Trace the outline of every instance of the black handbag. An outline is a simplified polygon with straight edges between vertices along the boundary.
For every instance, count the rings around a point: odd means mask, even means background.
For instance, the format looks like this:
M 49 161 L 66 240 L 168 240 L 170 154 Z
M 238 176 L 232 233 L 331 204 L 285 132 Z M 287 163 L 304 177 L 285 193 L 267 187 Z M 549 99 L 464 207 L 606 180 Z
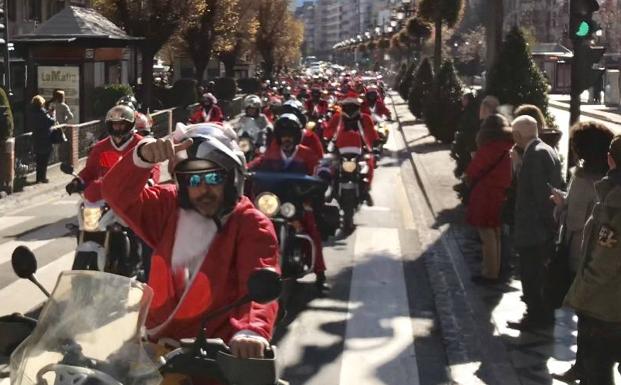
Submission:
M 544 286 L 544 294 L 549 305 L 555 309 L 562 307 L 564 299 L 573 281 L 573 275 L 570 267 L 569 258 L 571 239 L 567 234 L 565 223 L 565 216 L 561 217 L 558 235 L 555 243 L 554 252 L 546 268 L 546 278 Z
M 50 139 L 52 144 L 59 144 L 67 142 L 68 140 L 63 130 L 59 127 L 53 129 L 50 135 Z

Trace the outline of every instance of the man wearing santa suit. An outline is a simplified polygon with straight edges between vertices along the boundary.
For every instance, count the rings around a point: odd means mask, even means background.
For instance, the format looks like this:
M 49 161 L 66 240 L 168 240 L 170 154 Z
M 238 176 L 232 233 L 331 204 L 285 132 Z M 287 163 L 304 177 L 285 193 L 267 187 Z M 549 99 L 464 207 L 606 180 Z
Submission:
M 319 118 L 325 118 L 329 111 L 329 106 L 326 100 L 321 99 L 321 89 L 315 86 L 311 91 L 311 96 L 305 103 L 305 108 L 310 120 L 315 120 Z
M 375 149 L 378 145 L 380 140 L 371 117 L 360 110 L 362 102 L 355 93 L 349 93 L 344 99 L 340 101 L 341 110 L 334 115 L 324 131 L 324 141 L 328 142 L 333 141 L 340 153 L 353 153 L 361 155 L 366 154 L 373 155 Z M 367 160 L 369 170 L 368 173 L 368 184 L 365 188 L 365 198 L 367 205 L 372 206 L 373 202 L 370 192 L 375 166 L 375 159 L 371 155 Z
M 380 117 L 390 120 L 392 119 L 391 113 L 389 109 L 385 106 L 384 102 L 381 100 L 377 86 L 369 86 L 365 95 L 365 99 L 362 105 L 361 111 L 367 114 L 372 116 L 375 114 Z
M 105 123 L 109 136 L 95 144 L 89 153 L 85 168 L 78 173 L 79 178 L 72 180 L 66 187 L 66 191 L 70 194 L 83 190 L 85 199 L 91 202 L 96 202 L 102 199 L 101 192 L 101 184 L 103 176 L 119 161 L 121 157 L 132 150 L 143 137 L 134 132 L 136 113 L 131 107 L 124 105 L 117 105 L 109 110 L 105 119 Z M 159 183 L 160 171 L 159 164 L 152 169 L 149 182 L 153 184 Z
M 212 93 L 206 93 L 201 96 L 200 105 L 191 116 L 189 121 L 194 124 L 208 122 L 223 122 L 224 118 L 223 113 L 221 109 L 217 104 L 217 99 Z
M 148 336 L 152 339 L 169 338 L 176 339 L 196 337 L 204 314 L 230 304 L 247 295 L 247 280 L 255 270 L 263 268 L 279 269 L 277 239 L 271 221 L 255 208 L 248 198 L 242 195 L 244 180 L 243 157 L 236 144 L 220 124 L 207 123 L 187 127 L 180 125 L 170 140 L 145 138 L 130 155 L 126 156 L 103 178 L 103 195 L 112 207 L 154 250 L 149 284 L 155 292 L 146 325 Z M 223 338 L 236 356 L 244 358 L 262 357 L 271 337 L 278 307 L 275 302 L 264 305 L 253 302 L 232 310 L 209 321 L 206 328 L 206 336 L 214 338 Z M 176 185 L 144 187 L 150 171 L 156 164 L 167 160 L 171 162 Z
M 287 113 L 280 116 L 274 126 L 274 139 L 265 154 L 249 163 L 247 169 L 254 170 L 314 175 L 319 164 L 320 156 L 313 150 L 302 144 L 302 124 L 296 115 Z M 302 221 L 302 225 L 315 244 L 316 254 L 315 270 L 316 280 L 316 286 L 321 294 L 329 289 L 325 276 L 326 267 L 323 254 L 321 237 L 313 211 L 306 210 Z

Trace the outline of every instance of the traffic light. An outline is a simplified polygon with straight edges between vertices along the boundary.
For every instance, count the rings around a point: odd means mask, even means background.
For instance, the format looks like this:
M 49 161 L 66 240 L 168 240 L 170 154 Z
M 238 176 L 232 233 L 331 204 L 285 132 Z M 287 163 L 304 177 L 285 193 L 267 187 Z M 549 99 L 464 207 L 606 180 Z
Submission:
M 576 46 L 574 50 L 575 70 L 578 74 L 575 78 L 577 83 L 576 86 L 578 92 L 582 92 L 593 86 L 597 81 L 601 81 L 605 69 L 599 64 L 605 52 L 605 48 L 600 46 L 591 46 L 587 44 Z
M 596 31 L 600 29 L 598 24 L 593 19 L 593 14 L 599 10 L 599 4 L 597 0 L 570 0 L 570 38 L 575 41 L 578 40 L 588 40 Z

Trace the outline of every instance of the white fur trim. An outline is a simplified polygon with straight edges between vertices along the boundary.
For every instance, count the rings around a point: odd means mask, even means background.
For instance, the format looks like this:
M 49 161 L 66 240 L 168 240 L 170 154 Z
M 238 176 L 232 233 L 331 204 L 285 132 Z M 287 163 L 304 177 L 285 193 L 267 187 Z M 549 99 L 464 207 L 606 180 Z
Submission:
M 129 145 L 132 141 L 133 137 L 129 139 L 120 146 L 117 146 L 112 137 L 113 136 L 109 136 L 108 138 L 110 141 L 113 148 L 118 151 L 122 151 L 129 146 Z M 135 131 L 133 129 L 132 131 L 132 136 Z
M 255 339 L 261 342 L 266 348 L 270 346 L 269 341 L 262 336 L 255 332 L 250 330 L 241 330 L 234 335 L 229 342 L 229 346 L 232 341 L 238 340 L 244 338 L 248 338 Z
M 141 144 L 147 143 L 154 142 L 157 140 L 156 139 L 149 137 L 141 140 L 136 146 L 132 152 L 133 154 L 133 158 L 134 164 L 138 167 L 148 169 L 152 168 L 156 164 L 143 161 L 138 155 L 138 149 L 140 148 Z

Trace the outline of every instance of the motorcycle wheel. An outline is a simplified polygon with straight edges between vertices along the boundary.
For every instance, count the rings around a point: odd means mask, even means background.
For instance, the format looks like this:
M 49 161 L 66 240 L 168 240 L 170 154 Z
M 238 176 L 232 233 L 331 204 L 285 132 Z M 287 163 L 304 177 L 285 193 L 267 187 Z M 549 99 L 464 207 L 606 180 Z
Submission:
M 354 230 L 354 215 L 357 204 L 357 198 L 354 190 L 343 190 L 341 194 L 340 204 L 343 211 L 343 229 L 347 232 Z
M 78 251 L 75 256 L 73 264 L 71 270 L 97 270 L 97 258 L 98 256 L 96 252 Z

